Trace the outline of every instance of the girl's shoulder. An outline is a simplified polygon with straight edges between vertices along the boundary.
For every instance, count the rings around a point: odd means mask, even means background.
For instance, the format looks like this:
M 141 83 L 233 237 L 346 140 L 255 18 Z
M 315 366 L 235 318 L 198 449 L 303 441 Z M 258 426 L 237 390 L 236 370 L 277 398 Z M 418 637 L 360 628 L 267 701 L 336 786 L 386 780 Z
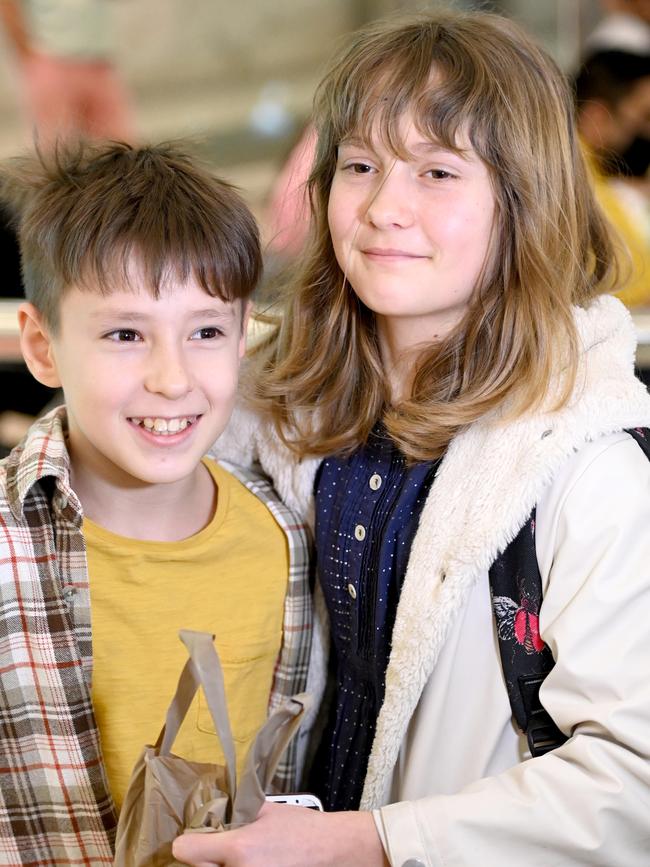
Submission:
M 647 490 L 650 503 L 650 459 L 645 449 L 650 448 L 650 428 L 639 428 L 604 434 L 591 441 L 584 442 L 564 464 L 558 471 L 545 497 L 554 499 L 567 498 L 578 485 L 583 490 L 611 491 L 615 488 L 622 488 L 629 492 L 636 488 Z
M 650 523 L 650 459 L 644 449 L 650 442 L 650 430 L 630 432 L 623 431 L 603 435 L 592 441 L 584 443 L 562 466 L 539 500 L 536 511 L 536 525 L 537 555 L 542 576 L 548 576 L 560 545 L 572 541 L 592 547 L 587 540 L 608 540 L 607 545 L 616 546 L 624 539 L 628 550 L 645 543 L 650 557 L 650 534 L 646 531 Z

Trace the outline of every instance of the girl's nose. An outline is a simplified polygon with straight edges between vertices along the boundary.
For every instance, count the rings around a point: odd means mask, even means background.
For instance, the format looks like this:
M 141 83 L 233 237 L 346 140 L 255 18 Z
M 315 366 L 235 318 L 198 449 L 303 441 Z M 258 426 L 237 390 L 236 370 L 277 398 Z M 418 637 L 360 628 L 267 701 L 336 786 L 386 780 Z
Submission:
M 403 228 L 412 225 L 414 218 L 414 192 L 405 166 L 395 164 L 380 181 L 370 200 L 366 210 L 366 219 L 378 228 L 387 228 L 394 227 Z

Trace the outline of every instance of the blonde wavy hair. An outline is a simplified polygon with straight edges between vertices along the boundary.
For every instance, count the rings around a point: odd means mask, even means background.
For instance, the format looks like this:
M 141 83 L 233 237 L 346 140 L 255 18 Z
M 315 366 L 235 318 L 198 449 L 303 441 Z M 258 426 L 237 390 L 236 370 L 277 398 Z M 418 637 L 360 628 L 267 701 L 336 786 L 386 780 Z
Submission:
M 594 295 L 614 289 L 618 274 L 615 252 L 608 226 L 594 201 L 575 130 L 571 91 L 556 64 L 513 23 L 494 14 L 444 12 L 378 22 L 354 35 L 348 47 L 333 61 L 316 94 L 314 118 L 318 134 L 317 153 L 309 181 L 312 227 L 308 246 L 286 289 L 286 302 L 270 336 L 253 351 L 247 383 L 254 405 L 269 412 L 282 439 L 299 456 L 348 452 L 363 443 L 379 418 L 409 461 L 433 459 L 443 454 L 455 433 L 505 403 L 511 418 L 537 406 L 550 391 L 558 408 L 567 401 L 574 385 L 579 349 L 571 306 L 587 306 Z M 376 129 L 397 155 L 403 154 L 399 120 L 411 110 L 421 133 L 454 150 L 462 133 L 490 171 L 496 203 L 491 258 L 499 267 L 485 267 L 462 322 L 443 339 L 427 346 L 417 356 L 411 394 L 396 405 L 392 404 L 379 349 L 374 314 L 355 296 L 335 258 L 327 222 L 328 198 L 340 143 L 353 135 L 367 140 Z M 559 366 L 564 371 L 559 388 L 556 381 Z

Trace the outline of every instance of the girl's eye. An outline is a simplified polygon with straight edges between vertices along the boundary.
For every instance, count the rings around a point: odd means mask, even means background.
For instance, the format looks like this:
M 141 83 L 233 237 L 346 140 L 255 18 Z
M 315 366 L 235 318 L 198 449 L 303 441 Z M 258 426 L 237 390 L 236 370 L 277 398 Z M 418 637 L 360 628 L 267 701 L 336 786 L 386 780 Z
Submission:
M 190 339 L 195 340 L 211 340 L 223 335 L 223 332 L 219 328 L 212 326 L 204 327 L 199 329 L 193 333 Z
M 344 170 L 354 174 L 369 174 L 374 171 L 374 167 L 366 163 L 360 162 L 354 162 L 348 164 L 344 166 Z
M 452 179 L 457 177 L 448 171 L 443 169 L 431 169 L 426 172 L 426 174 L 435 180 L 441 180 Z
M 138 332 L 130 329 L 119 329 L 106 334 L 106 338 L 115 342 L 136 342 L 142 339 Z

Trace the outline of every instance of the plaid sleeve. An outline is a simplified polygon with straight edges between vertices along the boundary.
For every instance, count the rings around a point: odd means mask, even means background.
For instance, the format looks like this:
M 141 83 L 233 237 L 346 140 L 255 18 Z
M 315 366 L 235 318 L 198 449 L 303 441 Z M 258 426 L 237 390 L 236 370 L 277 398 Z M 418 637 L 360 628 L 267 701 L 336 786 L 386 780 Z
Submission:
M 22 445 L 0 467 L 0 767 L 0 864 L 55 865 L 113 863 L 111 843 L 115 824 L 114 808 L 106 785 L 86 674 L 85 644 L 90 652 L 86 597 L 88 586 L 80 517 L 67 484 L 67 457 L 59 415 L 38 421 Z

